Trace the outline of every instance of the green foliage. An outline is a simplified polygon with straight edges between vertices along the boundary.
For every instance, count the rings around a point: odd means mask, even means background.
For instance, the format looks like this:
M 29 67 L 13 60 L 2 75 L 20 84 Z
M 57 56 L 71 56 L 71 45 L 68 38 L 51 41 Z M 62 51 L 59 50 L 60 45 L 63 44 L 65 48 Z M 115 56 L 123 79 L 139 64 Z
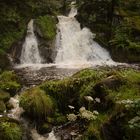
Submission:
M 122 71 L 118 72 L 118 76 L 119 74 L 125 81 L 125 82 L 120 88 L 119 87 L 117 91 L 112 90 L 108 90 L 109 94 L 113 100 L 117 100 L 130 99 L 132 100 L 137 99 L 140 97 L 139 90 L 140 92 L 139 82 L 140 84 L 140 73 L 139 71 L 135 71 L 131 69 L 127 69 L 129 70 L 120 70 Z
M 6 107 L 3 101 L 0 100 L 0 113 L 3 113 L 6 109 Z
M 51 132 L 52 128 L 52 126 L 50 124 L 46 123 L 44 123 L 39 130 L 39 131 L 41 134 L 45 134 Z
M 65 113 L 69 110 L 68 105 L 72 105 L 77 107 L 78 110 L 79 108 L 79 97 L 82 92 L 84 89 L 91 81 L 99 79 L 99 77 L 104 73 L 97 73 L 95 70 L 85 69 L 69 78 L 66 78 L 62 80 L 52 81 L 47 82 L 43 83 L 40 87 L 48 94 L 54 98 L 57 103 L 58 107 L 61 112 Z
M 47 15 L 46 16 L 42 16 L 38 17 L 36 21 L 36 25 L 38 26 L 40 30 L 43 35 L 44 38 L 49 40 L 53 40 L 55 38 L 56 32 L 56 21 L 54 17 Z
M 9 100 L 10 98 L 10 94 L 8 92 L 2 91 L 0 88 L 0 100 L 3 100 L 5 102 Z
M 54 105 L 53 101 L 49 95 L 46 95 L 44 91 L 38 88 L 33 88 L 28 90 L 23 93 L 22 94 L 20 97 L 20 106 L 24 109 L 26 114 L 35 119 L 45 119 L 53 113 L 54 109 Z
M 10 95 L 13 95 L 19 90 L 21 86 L 18 82 L 18 79 L 16 75 L 13 71 L 4 71 L 0 76 L 0 89 L 7 91 L 10 93 L 12 94 Z
M 1 120 L 0 123 L 0 138 L 3 140 L 22 140 L 22 132 L 21 128 L 17 123 L 8 121 L 4 120 L 6 121 Z

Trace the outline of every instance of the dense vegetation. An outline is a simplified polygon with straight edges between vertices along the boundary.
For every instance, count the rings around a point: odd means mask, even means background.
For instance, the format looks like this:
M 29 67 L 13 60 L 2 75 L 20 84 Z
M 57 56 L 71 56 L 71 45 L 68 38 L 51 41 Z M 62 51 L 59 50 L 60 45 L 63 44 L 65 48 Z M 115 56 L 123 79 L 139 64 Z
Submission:
M 44 119 L 41 121 L 43 126 L 47 123 L 47 127 L 54 125 L 59 125 L 60 121 L 63 123 L 67 114 L 76 113 L 74 114 L 78 116 L 79 109 L 83 106 L 90 111 L 85 112 L 90 114 L 96 110 L 97 113 L 97 110 L 99 114 L 96 118 L 93 114 L 90 119 L 85 117 L 80 119 L 79 116 L 76 121 L 74 117 L 75 122 L 80 124 L 84 130 L 84 135 L 82 136 L 88 138 L 86 139 L 91 139 L 95 138 L 99 140 L 102 139 L 110 139 L 114 140 L 119 139 L 125 140 L 125 139 L 129 140 L 133 137 L 137 140 L 139 139 L 139 122 L 140 118 L 139 114 L 140 104 L 140 94 L 139 96 L 140 88 L 140 73 L 131 69 L 121 70 L 111 70 L 105 69 L 101 71 L 89 69 L 85 69 L 77 73 L 71 77 L 63 80 L 53 81 L 48 81 L 42 84 L 38 87 L 30 90 L 22 94 L 20 101 L 22 106 L 25 110 L 25 114 L 28 115 L 30 112 L 30 118 L 36 119 L 38 115 L 43 117 Z M 47 114 L 48 110 L 50 113 L 50 108 L 53 103 L 55 106 L 55 111 L 51 115 Z M 70 105 L 75 107 L 74 112 L 69 108 L 69 104 Z M 46 133 L 42 128 L 39 121 L 39 129 Z M 93 98 L 93 101 L 87 100 L 86 97 L 90 97 Z M 81 124 L 81 120 L 88 120 Z M 73 118 L 74 115 L 69 115 Z M 56 115 L 56 111 L 58 115 Z M 34 118 L 35 114 L 36 118 Z M 118 135 L 116 134 L 121 133 Z M 128 133 L 131 132 L 131 134 Z

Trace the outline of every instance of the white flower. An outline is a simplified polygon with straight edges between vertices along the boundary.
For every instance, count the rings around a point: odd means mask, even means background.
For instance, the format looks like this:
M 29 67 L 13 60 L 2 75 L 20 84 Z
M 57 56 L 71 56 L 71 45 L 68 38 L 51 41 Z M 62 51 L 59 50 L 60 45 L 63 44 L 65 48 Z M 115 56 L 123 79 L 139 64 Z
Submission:
M 95 110 L 95 111 L 92 112 L 96 115 L 99 115 L 99 112 Z
M 98 104 L 99 103 L 101 102 L 100 98 L 95 98 L 95 100 Z
M 71 109 L 74 109 L 76 107 L 69 105 L 67 106 Z
M 80 114 L 81 113 L 86 110 L 85 107 L 81 107 L 79 110 Z
M 81 114 L 81 118 L 83 118 L 89 120 L 95 120 L 96 118 L 96 116 L 91 112 L 87 110 L 83 111 Z
M 79 114 L 81 118 L 89 120 L 95 120 L 97 117 L 93 114 L 97 114 L 97 111 L 93 112 L 86 110 L 85 107 L 81 107 L 79 110 L 80 114 Z
M 93 101 L 93 98 L 90 96 L 84 96 L 84 98 L 88 101 Z
M 67 117 L 68 120 L 71 121 L 76 121 L 77 117 L 75 114 L 68 114 Z

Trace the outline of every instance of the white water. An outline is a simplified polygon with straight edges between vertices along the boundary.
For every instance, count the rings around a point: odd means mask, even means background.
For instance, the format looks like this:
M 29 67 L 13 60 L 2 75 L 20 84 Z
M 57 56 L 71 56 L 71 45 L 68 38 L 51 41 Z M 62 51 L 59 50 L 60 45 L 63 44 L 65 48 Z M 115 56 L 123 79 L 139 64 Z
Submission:
M 50 132 L 48 137 L 43 136 L 37 133 L 38 132 L 34 129 L 32 129 L 31 132 L 33 140 L 59 140 L 55 137 L 54 132 L 55 131 Z
M 41 59 L 38 48 L 38 44 L 37 39 L 34 33 L 34 29 L 33 22 L 34 22 L 32 18 L 28 24 L 27 33 L 27 37 L 26 35 L 25 41 L 23 45 L 20 59 L 21 64 L 32 64 L 41 63 Z
M 19 97 L 17 94 L 15 97 L 11 97 L 9 101 L 9 102 L 13 107 L 13 109 L 9 110 L 11 111 L 7 113 L 9 114 L 7 114 L 9 118 L 10 117 L 18 120 L 20 119 L 20 115 L 25 111 L 20 107 L 19 106 Z
M 88 28 L 85 28 L 81 29 L 80 24 L 76 19 L 74 16 L 77 14 L 77 10 L 73 5 L 68 16 L 58 16 L 59 24 L 58 22 L 57 28 L 58 28 L 56 40 L 57 48 L 57 55 L 55 61 L 56 64 L 61 65 L 79 66 L 86 67 L 98 65 L 111 65 L 115 64 L 111 58 L 108 52 L 97 43 L 93 40 L 95 36 Z

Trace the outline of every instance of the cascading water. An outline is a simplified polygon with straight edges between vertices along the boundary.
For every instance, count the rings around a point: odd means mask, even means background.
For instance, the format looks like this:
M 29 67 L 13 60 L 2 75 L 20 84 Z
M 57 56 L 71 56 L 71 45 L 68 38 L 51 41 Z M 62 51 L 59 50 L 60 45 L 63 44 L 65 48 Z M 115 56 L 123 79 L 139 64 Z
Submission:
M 54 131 L 52 129 L 52 133 L 51 131 L 46 139 L 46 137 L 39 134 L 37 132 L 34 128 L 31 132 L 33 140 L 59 140 L 59 138 L 57 139 L 54 134 Z
M 92 39 L 96 36 L 95 35 L 91 33 L 91 31 L 87 28 L 80 29 L 80 23 L 76 20 L 75 15 L 77 14 L 77 10 L 74 5 L 74 2 L 71 9 L 71 10 L 68 16 L 58 16 L 59 24 L 58 22 L 57 29 L 58 27 L 56 44 L 57 50 L 57 55 L 55 61 L 56 64 L 76 65 L 82 65 L 91 64 L 91 66 L 94 65 L 99 65 L 108 64 L 106 65 L 112 64 L 114 63 L 111 58 L 108 52 Z
M 23 45 L 20 59 L 21 64 L 32 64 L 41 63 L 41 59 L 38 48 L 38 44 L 37 39 L 34 33 L 34 28 L 33 24 L 34 22 L 32 18 L 28 24 L 27 33 L 27 37 L 26 35 L 25 41 Z

